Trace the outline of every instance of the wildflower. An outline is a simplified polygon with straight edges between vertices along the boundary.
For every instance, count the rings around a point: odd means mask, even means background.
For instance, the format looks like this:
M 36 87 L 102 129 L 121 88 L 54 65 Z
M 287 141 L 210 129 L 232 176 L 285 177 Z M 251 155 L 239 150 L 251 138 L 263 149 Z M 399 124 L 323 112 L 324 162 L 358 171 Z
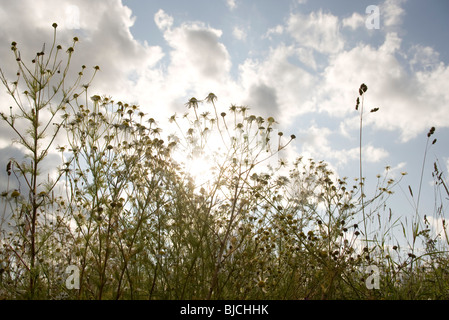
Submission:
M 217 96 L 215 94 L 211 93 L 209 93 L 209 95 L 204 99 L 209 103 L 213 103 L 217 100 Z
M 201 101 L 198 100 L 194 97 L 192 97 L 185 105 L 186 107 L 191 108 L 197 109 L 199 104 Z
M 176 114 L 172 115 L 169 119 L 169 122 L 172 123 L 176 121 Z
M 91 100 L 95 102 L 99 101 L 101 98 L 100 96 L 96 95 L 95 95 L 91 97 Z
M 11 194 L 12 199 L 13 198 L 16 198 L 20 196 L 20 192 L 18 190 L 14 190 Z
M 259 288 L 265 293 L 267 293 L 266 288 L 266 284 L 267 278 L 262 279 L 259 275 L 259 279 L 256 280 L 257 286 Z
M 251 123 L 256 120 L 256 116 L 254 115 L 251 115 L 245 119 L 250 123 Z

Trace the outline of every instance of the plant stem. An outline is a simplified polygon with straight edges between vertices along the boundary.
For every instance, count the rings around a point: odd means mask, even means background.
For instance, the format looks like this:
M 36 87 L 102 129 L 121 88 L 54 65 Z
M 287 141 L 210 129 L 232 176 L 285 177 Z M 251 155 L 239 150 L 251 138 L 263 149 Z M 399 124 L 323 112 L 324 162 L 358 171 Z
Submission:
M 363 122 L 364 100 L 364 95 L 362 95 L 361 107 L 360 114 L 360 120 L 359 141 L 359 166 L 360 182 L 361 194 L 362 212 L 364 224 L 365 241 L 366 243 L 368 242 L 367 229 L 367 225 L 365 212 L 364 193 L 364 188 L 362 162 L 362 140 Z

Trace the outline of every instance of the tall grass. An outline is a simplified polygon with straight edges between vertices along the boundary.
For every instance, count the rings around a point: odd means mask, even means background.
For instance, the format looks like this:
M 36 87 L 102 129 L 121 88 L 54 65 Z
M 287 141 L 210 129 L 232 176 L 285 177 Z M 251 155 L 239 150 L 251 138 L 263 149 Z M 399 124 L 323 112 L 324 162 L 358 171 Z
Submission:
M 448 299 L 448 236 L 444 218 L 447 201 L 447 181 L 438 163 L 434 164 L 435 191 L 439 201 L 434 218 L 422 217 L 417 204 L 411 237 L 405 223 L 388 210 L 388 201 L 402 180 L 393 180 L 388 169 L 378 177 L 372 194 L 367 194 L 365 186 L 368 182 L 363 175 L 363 107 L 367 85 L 360 86 L 357 109 L 361 103 L 360 126 L 360 167 L 357 179 L 338 177 L 325 162 L 312 159 L 282 159 L 279 154 L 297 137 L 278 132 L 275 119 L 257 116 L 246 106 L 231 105 L 225 112 L 218 109 L 218 99 L 212 92 L 203 99 L 190 98 L 184 116 L 172 115 L 170 128 L 160 128 L 156 119 L 143 113 L 139 106 L 90 93 L 91 79 L 82 86 L 84 66 L 71 86 L 67 85 L 69 66 L 74 49 L 70 47 L 62 58 L 62 48 L 56 44 L 56 25 L 51 52 L 40 52 L 33 61 L 34 71 L 21 59 L 16 43 L 11 46 L 18 65 L 17 80 L 11 84 L 2 71 L 2 81 L 15 105 L 9 114 L 2 113 L 2 119 L 10 128 L 25 151 L 25 159 L 7 159 L 8 189 L 2 193 L 3 206 L 0 256 L 0 297 L 6 299 L 411 299 Z M 44 172 L 43 162 L 58 152 L 62 160 L 55 172 Z M 79 269 L 79 286 L 66 286 L 68 265 Z M 404 252 L 395 236 L 400 227 L 411 244 Z M 205 160 L 209 167 L 202 176 L 191 174 L 196 162 Z M 370 286 L 371 270 L 378 270 L 379 289 Z M 442 223 L 441 235 L 433 236 L 429 223 Z M 423 251 L 414 250 L 418 240 L 422 240 Z

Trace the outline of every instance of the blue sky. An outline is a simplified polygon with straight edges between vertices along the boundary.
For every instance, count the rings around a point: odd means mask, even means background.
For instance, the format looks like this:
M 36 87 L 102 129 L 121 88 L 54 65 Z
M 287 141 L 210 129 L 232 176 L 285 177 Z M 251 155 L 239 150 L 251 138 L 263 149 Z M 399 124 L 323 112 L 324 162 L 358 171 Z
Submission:
M 68 42 L 75 35 L 80 37 L 75 64 L 100 65 L 102 71 L 97 77 L 93 87 L 97 92 L 139 104 L 148 114 L 164 123 L 175 112 L 184 113 L 184 104 L 192 95 L 200 99 L 213 91 L 218 97 L 218 108 L 227 110 L 231 103 L 249 106 L 254 113 L 274 116 L 280 124 L 278 129 L 298 137 L 292 146 L 289 157 L 301 155 L 327 161 L 340 176 L 358 177 L 358 114 L 354 108 L 360 83 L 367 83 L 366 108 L 380 107 L 379 113 L 366 114 L 364 132 L 364 173 L 368 183 L 375 183 L 377 173 L 382 173 L 385 166 L 391 166 L 391 175 L 399 177 L 401 172 L 409 172 L 400 185 L 403 190 L 418 188 L 427 131 L 435 125 L 437 142 L 430 150 L 424 177 L 422 212 L 432 216 L 434 201 L 431 172 L 433 161 L 438 159 L 447 176 L 449 165 L 449 93 L 446 86 L 449 81 L 449 43 L 445 40 L 449 29 L 449 2 L 445 0 L 385 0 L 381 1 L 329 0 L 163 0 L 115 0 L 93 1 L 22 0 L 12 1 L 0 0 L 0 19 L 4 21 L 0 35 L 0 59 L 2 68 L 9 69 L 3 64 L 10 59 L 9 45 L 13 40 L 18 42 L 22 52 L 32 54 L 45 42 L 51 42 L 52 23 L 57 21 L 60 42 Z M 398 188 L 391 204 L 397 215 L 413 215 L 413 210 L 403 192 Z M 378 6 L 380 14 L 379 29 L 367 29 L 365 22 L 370 18 L 365 9 L 371 5 Z M 0 148 L 10 148 L 10 141 L 5 134 L 0 142 Z M 2 93 L 0 100 L 3 109 L 8 102 Z

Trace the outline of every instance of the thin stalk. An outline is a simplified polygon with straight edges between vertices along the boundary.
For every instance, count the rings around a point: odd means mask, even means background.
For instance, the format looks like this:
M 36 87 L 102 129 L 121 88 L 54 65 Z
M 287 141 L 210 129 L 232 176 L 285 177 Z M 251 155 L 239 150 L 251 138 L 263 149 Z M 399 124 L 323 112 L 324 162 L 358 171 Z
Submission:
M 360 182 L 361 194 L 362 212 L 364 224 L 364 226 L 365 242 L 368 243 L 367 228 L 366 216 L 365 212 L 364 193 L 363 171 L 362 158 L 362 148 L 363 126 L 363 122 L 364 100 L 364 95 L 362 95 L 361 107 L 360 114 L 360 119 L 359 140 L 359 166 Z

